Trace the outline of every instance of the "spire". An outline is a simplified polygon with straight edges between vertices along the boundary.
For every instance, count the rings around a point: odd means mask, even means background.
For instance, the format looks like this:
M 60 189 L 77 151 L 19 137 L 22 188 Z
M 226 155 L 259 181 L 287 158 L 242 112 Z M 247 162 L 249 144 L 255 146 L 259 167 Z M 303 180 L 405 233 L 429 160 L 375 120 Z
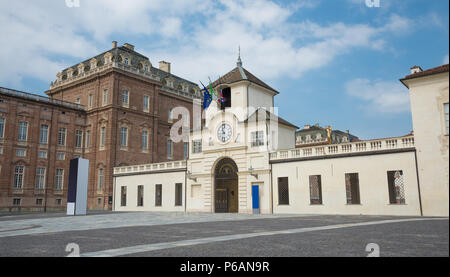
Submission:
M 242 67 L 242 63 L 240 55 L 240 45 L 238 48 L 238 58 L 237 65 L 238 67 Z

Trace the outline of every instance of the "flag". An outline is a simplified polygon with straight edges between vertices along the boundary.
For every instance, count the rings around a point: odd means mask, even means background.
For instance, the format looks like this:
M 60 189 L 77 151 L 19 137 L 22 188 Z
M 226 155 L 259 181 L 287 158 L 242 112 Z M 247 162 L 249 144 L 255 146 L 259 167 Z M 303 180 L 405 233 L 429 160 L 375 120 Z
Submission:
M 203 90 L 202 90 L 204 94 L 203 105 L 203 109 L 207 109 L 210 105 L 212 101 L 212 96 L 211 94 L 202 82 L 200 80 L 201 85 L 203 86 Z

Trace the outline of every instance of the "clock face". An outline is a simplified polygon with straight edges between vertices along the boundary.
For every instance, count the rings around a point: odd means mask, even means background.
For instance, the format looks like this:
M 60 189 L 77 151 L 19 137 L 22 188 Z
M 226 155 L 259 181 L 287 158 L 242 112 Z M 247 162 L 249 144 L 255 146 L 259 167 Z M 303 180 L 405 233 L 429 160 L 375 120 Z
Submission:
M 218 140 L 223 143 L 227 142 L 231 139 L 232 135 L 232 129 L 230 125 L 226 123 L 222 123 L 224 124 L 220 125 L 217 131 Z

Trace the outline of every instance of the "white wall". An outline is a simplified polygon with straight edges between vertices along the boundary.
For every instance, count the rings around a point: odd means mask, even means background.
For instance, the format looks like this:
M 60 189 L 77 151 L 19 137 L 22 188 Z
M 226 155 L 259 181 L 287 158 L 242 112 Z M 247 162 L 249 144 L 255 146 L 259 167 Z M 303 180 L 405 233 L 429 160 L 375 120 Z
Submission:
M 274 191 L 274 213 L 326 214 L 356 214 L 379 215 L 420 215 L 420 209 L 415 165 L 414 152 L 406 152 L 391 154 L 358 156 L 354 157 L 327 159 L 321 159 L 272 164 L 272 179 Z M 387 171 L 402 170 L 404 175 L 405 194 L 406 204 L 390 204 L 388 190 Z M 360 205 L 348 205 L 346 200 L 345 173 L 359 173 Z M 310 205 L 309 175 L 321 175 L 323 205 Z M 278 177 L 289 177 L 289 205 L 278 205 Z
M 173 212 L 175 211 L 184 212 L 185 198 L 185 171 L 180 171 L 178 172 L 154 173 L 136 175 L 120 176 L 115 177 L 114 196 L 114 211 L 162 211 Z M 175 183 L 182 183 L 182 206 L 175 206 Z M 162 184 L 162 206 L 155 206 L 155 190 L 156 184 Z M 138 188 L 139 184 L 144 186 L 144 204 L 142 207 L 137 205 Z M 127 197 L 126 206 L 121 206 L 121 186 L 127 186 Z

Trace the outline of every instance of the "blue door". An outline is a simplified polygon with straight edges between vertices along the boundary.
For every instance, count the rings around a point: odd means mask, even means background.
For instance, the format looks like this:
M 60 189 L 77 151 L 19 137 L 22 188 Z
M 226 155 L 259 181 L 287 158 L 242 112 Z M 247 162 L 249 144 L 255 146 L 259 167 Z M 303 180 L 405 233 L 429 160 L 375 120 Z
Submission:
M 260 208 L 259 191 L 259 185 L 253 185 L 252 188 L 252 199 L 253 213 L 255 214 L 259 214 L 260 212 Z

